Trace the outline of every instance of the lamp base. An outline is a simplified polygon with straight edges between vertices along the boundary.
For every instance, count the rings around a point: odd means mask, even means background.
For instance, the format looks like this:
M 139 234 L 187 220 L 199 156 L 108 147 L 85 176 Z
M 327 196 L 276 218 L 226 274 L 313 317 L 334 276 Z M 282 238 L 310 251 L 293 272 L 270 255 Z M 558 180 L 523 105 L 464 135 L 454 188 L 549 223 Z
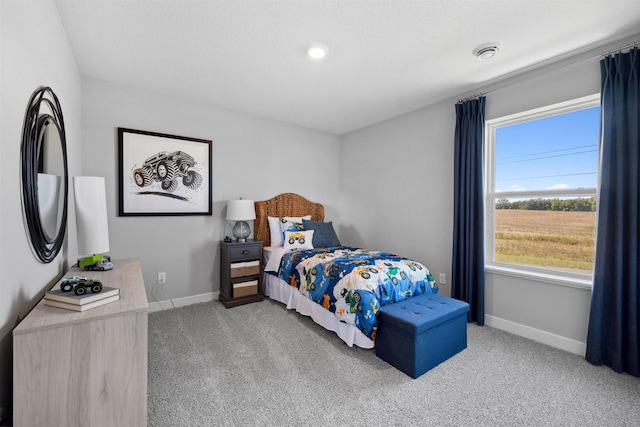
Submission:
M 245 221 L 237 221 L 234 226 L 232 230 L 232 235 L 236 238 L 238 242 L 246 242 L 246 239 L 250 236 L 250 231 L 249 224 Z

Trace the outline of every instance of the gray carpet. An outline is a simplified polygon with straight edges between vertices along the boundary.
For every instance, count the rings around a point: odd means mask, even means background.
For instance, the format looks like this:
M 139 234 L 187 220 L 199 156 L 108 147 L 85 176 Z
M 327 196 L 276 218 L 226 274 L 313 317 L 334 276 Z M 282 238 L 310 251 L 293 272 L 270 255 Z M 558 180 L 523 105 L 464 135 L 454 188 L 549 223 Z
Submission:
M 302 425 L 387 426 L 391 425 L 460 426 L 640 426 L 640 378 L 615 373 L 610 368 L 592 366 L 581 357 L 491 328 L 470 324 L 468 328 L 468 348 L 415 380 L 377 358 L 374 351 L 348 347 L 334 334 L 323 329 L 308 318 L 287 310 L 280 303 L 267 301 L 226 309 L 217 301 L 149 314 L 149 343 L 148 406 L 149 426 L 177 426 L 260 425 L 267 426 Z

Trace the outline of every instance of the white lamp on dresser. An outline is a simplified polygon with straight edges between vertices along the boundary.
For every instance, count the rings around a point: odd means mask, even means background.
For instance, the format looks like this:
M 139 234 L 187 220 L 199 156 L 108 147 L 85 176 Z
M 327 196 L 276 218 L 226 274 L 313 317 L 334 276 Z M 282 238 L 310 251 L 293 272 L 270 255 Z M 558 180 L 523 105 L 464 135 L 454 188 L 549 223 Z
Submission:
M 106 198 L 105 181 L 104 177 L 77 176 L 73 178 L 75 203 L 78 250 L 79 255 L 86 256 L 78 261 L 78 265 L 81 269 L 85 267 L 98 270 L 108 270 L 113 267 L 108 258 L 103 255 L 109 251 L 109 241 Z

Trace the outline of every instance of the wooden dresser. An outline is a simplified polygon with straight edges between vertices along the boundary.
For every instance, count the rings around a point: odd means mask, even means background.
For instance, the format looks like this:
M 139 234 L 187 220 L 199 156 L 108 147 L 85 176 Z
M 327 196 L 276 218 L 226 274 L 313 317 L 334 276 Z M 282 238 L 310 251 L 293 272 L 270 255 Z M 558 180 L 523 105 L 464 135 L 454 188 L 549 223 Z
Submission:
M 52 427 L 147 426 L 147 326 L 148 304 L 140 265 L 138 259 L 113 260 L 114 269 L 106 272 L 81 271 L 76 266 L 63 276 L 80 275 L 102 281 L 105 286 L 120 288 L 120 300 L 82 312 L 46 306 L 41 300 L 13 331 L 13 425 L 20 427 L 47 426 Z

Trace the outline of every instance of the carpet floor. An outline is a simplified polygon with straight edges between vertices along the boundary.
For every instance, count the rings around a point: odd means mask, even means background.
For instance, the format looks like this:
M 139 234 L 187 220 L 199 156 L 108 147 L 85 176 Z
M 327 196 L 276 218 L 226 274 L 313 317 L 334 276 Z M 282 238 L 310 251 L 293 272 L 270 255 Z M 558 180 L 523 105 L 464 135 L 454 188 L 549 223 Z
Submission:
M 218 300 L 149 314 L 148 426 L 391 426 L 640 426 L 640 379 L 626 374 L 617 374 L 607 367 L 591 365 L 579 356 L 492 328 L 468 324 L 468 348 L 415 380 L 375 356 L 375 351 L 348 347 L 334 334 L 276 302 L 266 301 L 227 309 Z

